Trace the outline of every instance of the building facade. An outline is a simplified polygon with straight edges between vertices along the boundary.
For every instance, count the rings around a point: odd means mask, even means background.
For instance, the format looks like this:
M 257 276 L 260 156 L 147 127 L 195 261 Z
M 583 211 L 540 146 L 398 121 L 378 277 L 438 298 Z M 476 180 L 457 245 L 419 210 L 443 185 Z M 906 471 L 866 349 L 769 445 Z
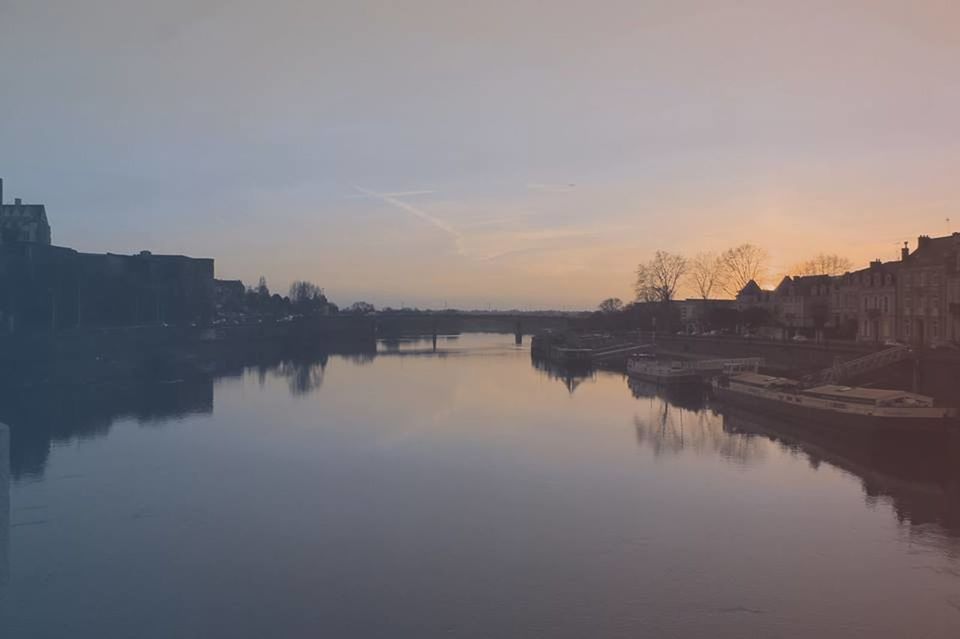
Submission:
M 0 205 L 0 332 L 28 332 L 58 330 L 80 327 L 117 326 L 156 323 L 179 323 L 204 322 L 212 316 L 214 305 L 214 260 L 174 255 L 154 255 L 147 250 L 135 255 L 91 254 L 51 245 L 51 233 L 44 205 L 25 205 L 18 198 L 13 205 Z M 2 202 L 2 181 L 0 181 L 0 202 Z
M 902 341 L 920 345 L 935 346 L 960 339 L 960 249 L 960 232 L 948 236 L 935 238 L 919 236 L 916 249 L 911 253 L 906 246 L 902 254 L 896 288 L 897 298 L 898 335 Z
M 46 216 L 45 206 L 41 204 L 24 204 L 20 198 L 16 198 L 13 204 L 3 204 L 3 180 L 0 178 L 0 244 L 7 244 L 15 242 L 26 242 L 51 245 L 51 229 Z
M 806 331 L 823 329 L 829 324 L 831 317 L 831 300 L 833 285 L 830 277 L 826 275 L 817 275 L 813 276 L 785 276 L 774 292 L 775 317 L 780 320 L 788 331 Z
M 214 260 L 173 255 L 154 255 L 148 252 L 132 255 L 82 253 L 67 248 L 27 243 L 0 245 L 0 330 L 10 333 L 55 331 L 68 329 L 151 324 L 204 323 L 212 317 L 214 305 Z

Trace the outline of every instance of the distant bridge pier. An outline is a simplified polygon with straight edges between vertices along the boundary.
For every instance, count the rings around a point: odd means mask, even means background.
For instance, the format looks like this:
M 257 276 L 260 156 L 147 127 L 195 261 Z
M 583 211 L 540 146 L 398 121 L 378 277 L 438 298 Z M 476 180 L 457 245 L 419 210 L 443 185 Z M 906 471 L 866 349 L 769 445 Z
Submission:
M 515 325 L 515 344 L 519 346 L 523 344 L 523 331 L 522 320 L 518 318 Z

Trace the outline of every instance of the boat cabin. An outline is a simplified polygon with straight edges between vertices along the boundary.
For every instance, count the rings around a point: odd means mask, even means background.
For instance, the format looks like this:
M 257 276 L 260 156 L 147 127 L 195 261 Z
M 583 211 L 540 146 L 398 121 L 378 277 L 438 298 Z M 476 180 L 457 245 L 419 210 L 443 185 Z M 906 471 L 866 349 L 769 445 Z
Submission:
M 734 375 L 728 381 L 765 390 L 775 391 L 790 392 L 800 392 L 800 385 L 798 381 L 791 379 L 747 372 Z
M 895 390 L 853 387 L 836 385 L 825 385 L 804 390 L 803 395 L 831 401 L 840 401 L 882 407 L 932 407 L 934 403 L 931 397 L 905 391 Z

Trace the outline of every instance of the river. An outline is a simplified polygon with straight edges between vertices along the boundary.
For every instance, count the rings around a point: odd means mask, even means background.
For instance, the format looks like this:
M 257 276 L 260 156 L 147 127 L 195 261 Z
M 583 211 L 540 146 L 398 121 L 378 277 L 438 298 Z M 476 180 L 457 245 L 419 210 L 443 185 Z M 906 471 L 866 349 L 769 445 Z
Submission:
M 0 406 L 0 473 L 0 632 L 3 638 L 520 637 L 959 637 L 960 633 L 960 448 L 955 441 L 901 442 L 792 429 L 741 414 L 727 414 L 700 394 L 664 395 L 610 371 L 569 377 L 532 364 L 528 348 L 513 345 L 513 336 L 474 334 L 446 340 L 381 343 L 378 352 L 245 367 L 226 376 L 80 389 L 41 389 L 8 395 Z

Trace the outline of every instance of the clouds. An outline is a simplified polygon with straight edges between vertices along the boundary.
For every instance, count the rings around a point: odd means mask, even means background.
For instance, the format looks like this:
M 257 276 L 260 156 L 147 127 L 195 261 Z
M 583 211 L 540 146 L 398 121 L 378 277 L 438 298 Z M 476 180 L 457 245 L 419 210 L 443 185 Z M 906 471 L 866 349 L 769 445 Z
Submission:
M 960 85 L 952 81 L 958 56 L 957 9 L 948 3 L 846 2 L 686 2 L 575 1 L 458 3 L 428 0 L 406 2 L 206 0 L 134 1 L 0 0 L 0 61 L 4 97 L 0 104 L 0 170 L 11 194 L 47 203 L 56 240 L 88 251 L 167 250 L 213 255 L 223 276 L 283 283 L 306 276 L 348 296 L 400 295 L 411 304 L 422 281 L 436 293 L 510 305 L 534 299 L 593 306 L 595 294 L 629 296 L 632 264 L 649 251 L 718 249 L 745 236 L 789 264 L 811 249 L 855 253 L 869 227 L 890 246 L 924 231 L 935 232 L 960 200 L 955 174 L 960 158 Z M 874 258 L 875 242 L 854 259 Z

